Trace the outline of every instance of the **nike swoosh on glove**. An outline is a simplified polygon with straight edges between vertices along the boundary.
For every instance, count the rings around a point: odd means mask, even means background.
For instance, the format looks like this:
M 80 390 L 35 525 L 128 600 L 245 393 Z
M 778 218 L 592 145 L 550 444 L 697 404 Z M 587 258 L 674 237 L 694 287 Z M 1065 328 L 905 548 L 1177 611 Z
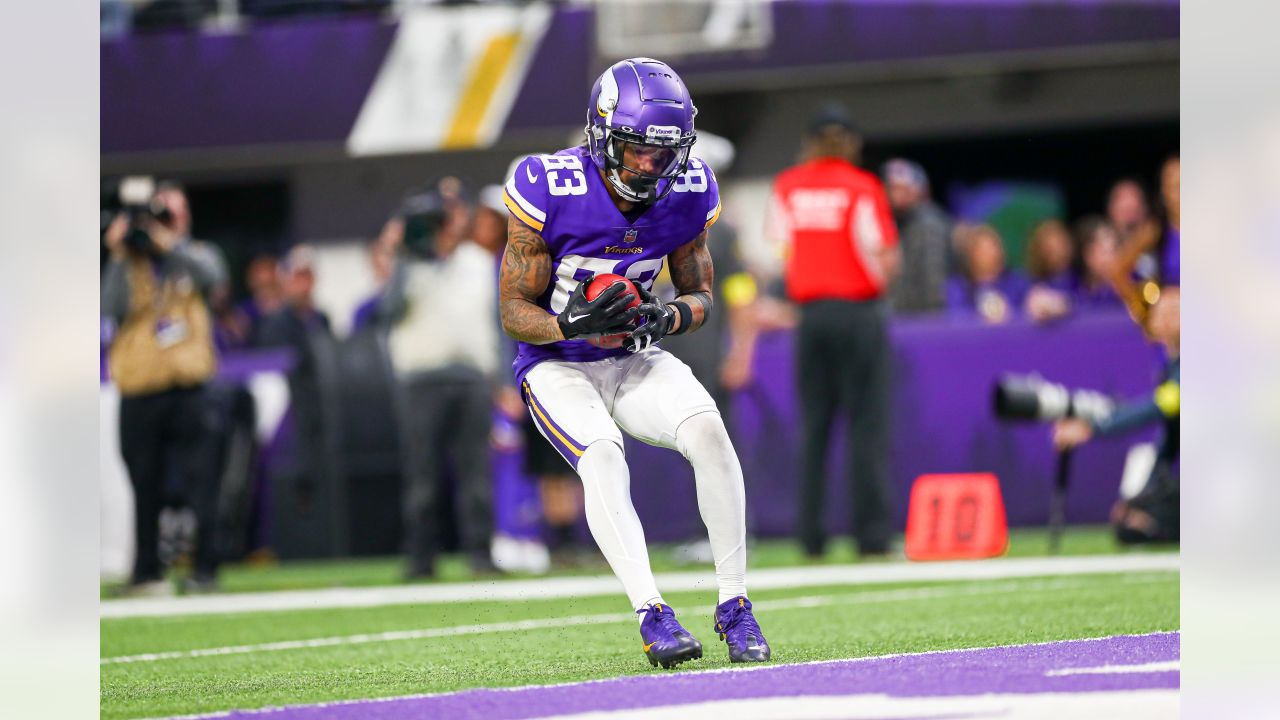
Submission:
M 587 301 L 585 293 L 588 282 L 580 282 L 571 295 L 564 311 L 557 316 L 557 321 L 566 340 L 586 335 L 612 334 L 626 331 L 631 323 L 638 317 L 638 308 L 626 307 L 636 298 L 626 288 L 625 284 L 619 282 L 607 288 L 593 300 Z
M 637 289 L 641 297 L 641 304 L 635 308 L 639 315 L 646 317 L 646 321 L 628 335 L 623 342 L 623 347 L 633 353 L 643 351 L 656 343 L 669 333 L 674 323 L 675 309 L 661 301 L 655 296 L 637 284 Z

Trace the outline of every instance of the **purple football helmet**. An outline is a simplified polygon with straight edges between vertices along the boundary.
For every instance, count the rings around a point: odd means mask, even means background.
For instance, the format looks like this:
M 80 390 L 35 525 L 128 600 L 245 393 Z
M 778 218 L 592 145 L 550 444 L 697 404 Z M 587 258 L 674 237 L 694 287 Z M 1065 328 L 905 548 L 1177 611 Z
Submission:
M 670 193 L 677 177 L 686 171 L 691 147 L 697 141 L 694 126 L 696 109 L 682 80 L 668 64 L 649 58 L 631 58 L 617 63 L 606 70 L 594 84 L 588 109 L 588 123 L 585 130 L 592 160 L 604 173 L 608 181 L 623 199 L 633 202 L 653 203 Z M 621 171 L 629 172 L 631 177 L 624 182 Z

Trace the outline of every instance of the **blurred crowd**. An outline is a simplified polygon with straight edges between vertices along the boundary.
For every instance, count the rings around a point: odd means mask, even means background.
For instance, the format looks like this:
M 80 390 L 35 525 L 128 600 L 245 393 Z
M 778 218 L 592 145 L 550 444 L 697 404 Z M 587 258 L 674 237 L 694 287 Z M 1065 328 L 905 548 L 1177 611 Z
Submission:
M 900 229 L 903 257 L 902 273 L 889 293 L 896 312 L 906 314 L 946 310 L 953 314 L 974 316 L 987 323 L 1001 323 L 1020 316 L 1035 322 L 1047 322 L 1073 313 L 1126 308 L 1139 318 L 1154 301 L 1159 284 L 1179 284 L 1179 159 L 1174 155 L 1160 167 L 1156 195 L 1149 195 L 1140 179 L 1118 178 L 1097 210 L 1079 218 L 1070 226 L 1061 218 L 1044 218 L 1035 224 L 1026 238 L 1005 238 L 990 224 L 956 221 L 931 198 L 927 172 L 917 164 L 901 158 L 886 162 L 883 174 L 886 190 Z M 1026 267 L 1009 267 L 1005 253 L 1012 241 L 1025 243 Z
M 495 295 L 508 218 L 498 183 L 471 192 L 455 177 L 410 190 L 366 248 L 376 289 L 353 309 L 350 338 L 335 337 L 332 320 L 317 304 L 318 250 L 305 244 L 253 257 L 246 265 L 243 297 L 232 297 L 226 261 L 217 247 L 191 237 L 193 211 L 177 182 L 121 191 L 123 210 L 103 219 L 103 346 L 111 376 L 121 395 L 121 450 L 135 494 L 138 555 L 130 581 L 137 591 L 167 591 L 163 572 L 175 553 L 165 547 L 188 548 L 191 591 L 215 588 L 218 562 L 270 547 L 290 530 L 278 520 L 272 537 L 255 531 L 266 512 L 335 507 L 328 524 L 344 523 L 343 478 L 363 471 L 342 449 L 368 425 L 385 426 L 395 437 L 388 467 L 400 494 L 400 522 L 408 578 L 433 577 L 440 552 L 462 550 L 476 574 L 505 570 L 545 571 L 551 562 L 570 565 L 584 561 L 575 533 L 582 511 L 581 488 L 569 469 L 531 425 L 510 374 L 515 344 L 500 332 Z M 1117 179 L 1095 209 L 1074 220 L 1043 217 L 1025 237 L 1004 237 L 994 225 L 955 219 L 936 197 L 926 168 L 905 157 L 864 173 L 884 206 L 882 233 L 897 236 L 897 248 L 882 258 L 887 284 L 867 296 L 893 316 L 933 315 L 989 325 L 1021 320 L 1047 324 L 1074 314 L 1125 310 L 1142 322 L 1164 287 L 1179 285 L 1179 161 L 1171 156 L 1155 174 L 1153 194 L 1138 177 Z M 823 315 L 787 292 L 781 270 L 761 269 L 743 257 L 731 217 L 713 226 L 709 244 L 716 270 L 717 321 L 700 332 L 664 342 L 714 394 L 726 418 L 735 393 L 753 383 L 754 344 L 763 333 L 794 326 L 802 341 L 824 342 Z M 270 347 L 289 351 L 290 456 L 274 490 L 263 489 L 260 442 L 253 441 L 254 403 L 242 380 L 219 380 L 216 359 Z M 498 423 L 523 427 L 524 469 L 543 512 L 541 540 L 514 542 L 494 530 L 494 450 Z M 830 117 L 808 137 L 812 143 L 834 127 L 827 152 L 856 167 L 862 142 L 852 125 Z M 885 506 L 875 517 L 857 517 L 855 525 L 882 529 L 858 539 L 867 555 L 887 551 L 887 501 L 859 501 L 863 513 Z M 887 346 L 878 309 L 853 331 L 870 368 Z M 868 457 L 886 451 L 879 405 L 849 440 Z M 732 164 L 732 144 L 709 134 L 698 150 L 722 174 Z M 805 476 L 822 477 L 826 440 L 807 444 Z M 806 405 L 825 407 L 805 424 L 811 436 L 827 433 L 835 407 L 815 401 Z M 1010 267 L 1005 258 L 1012 243 L 1025 244 L 1025 267 Z M 822 554 L 821 529 L 802 538 L 809 554 Z M 689 559 L 705 558 L 708 549 L 695 542 L 683 550 Z M 820 513 L 821 493 L 811 489 L 803 504 Z M 349 416 L 335 420 L 334 403 L 351 402 Z M 385 376 L 377 397 L 357 393 Z M 868 370 L 865 386 L 888 385 Z M 173 512 L 186 512 L 186 522 L 172 522 Z M 657 294 L 673 292 L 660 277 Z M 350 551 L 340 542 L 326 551 Z M 854 491 L 868 492 L 863 478 Z

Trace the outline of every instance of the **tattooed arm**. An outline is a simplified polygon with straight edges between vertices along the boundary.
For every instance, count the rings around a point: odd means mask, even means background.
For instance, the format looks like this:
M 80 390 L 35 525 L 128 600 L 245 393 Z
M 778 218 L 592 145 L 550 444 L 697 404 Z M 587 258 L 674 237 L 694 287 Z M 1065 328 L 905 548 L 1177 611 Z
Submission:
M 668 257 L 671 278 L 678 295 L 676 301 L 685 303 L 690 309 L 690 324 L 686 330 L 681 327 L 682 317 L 677 313 L 671 332 L 687 333 L 699 329 L 713 309 L 712 289 L 714 284 L 714 272 L 711 258 L 707 245 L 707 232 L 703 231 L 696 239 L 674 251 Z
M 539 234 L 515 218 L 510 216 L 508 224 L 508 240 L 503 257 L 499 286 L 499 297 L 501 320 L 505 332 L 514 339 L 533 344 L 547 344 L 563 340 L 564 336 L 556 317 L 537 305 L 537 298 L 546 290 L 551 279 L 551 255 L 545 242 Z

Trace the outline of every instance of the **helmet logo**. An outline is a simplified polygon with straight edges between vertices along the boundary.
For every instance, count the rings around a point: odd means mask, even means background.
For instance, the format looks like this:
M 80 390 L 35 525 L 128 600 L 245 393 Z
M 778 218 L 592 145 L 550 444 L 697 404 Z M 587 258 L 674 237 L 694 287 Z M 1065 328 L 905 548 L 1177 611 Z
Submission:
M 613 113 L 617 107 L 620 95 L 618 85 L 611 68 L 601 76 L 601 87 L 596 109 L 600 117 L 606 118 L 606 123 L 611 123 Z

